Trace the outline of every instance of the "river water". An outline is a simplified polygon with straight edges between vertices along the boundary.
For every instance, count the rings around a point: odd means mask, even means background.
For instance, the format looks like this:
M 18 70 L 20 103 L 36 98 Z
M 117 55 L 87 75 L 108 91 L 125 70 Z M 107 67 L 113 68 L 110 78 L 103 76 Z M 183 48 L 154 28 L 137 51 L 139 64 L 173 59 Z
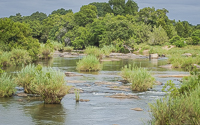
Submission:
M 127 91 L 113 90 L 108 87 L 110 85 L 103 85 L 95 84 L 95 82 L 114 82 L 120 85 L 124 84 L 118 81 L 123 79 L 119 75 L 121 68 L 125 65 L 134 63 L 139 66 L 147 68 L 155 76 L 156 80 L 165 83 L 169 80 L 172 80 L 178 87 L 180 78 L 168 77 L 170 78 L 161 78 L 157 76 L 162 75 L 168 75 L 189 74 L 188 72 L 169 69 L 160 68 L 159 66 L 167 63 L 167 60 L 165 58 L 156 60 L 140 59 L 123 59 L 119 61 L 109 62 L 103 62 L 103 68 L 100 72 L 96 73 L 85 73 L 76 71 L 76 62 L 82 57 L 70 58 L 55 57 L 54 59 L 47 61 L 39 61 L 40 64 L 58 69 L 64 72 L 72 72 L 83 76 L 69 77 L 65 77 L 66 81 L 73 81 L 75 80 L 83 82 L 78 83 L 65 83 L 67 84 L 83 90 L 83 93 L 80 93 L 80 99 L 89 99 L 89 102 L 83 102 L 75 103 L 75 94 L 69 94 L 65 96 L 62 100 L 61 104 L 53 105 L 48 105 L 37 99 L 37 97 L 19 97 L 15 96 L 10 98 L 0 98 L 0 125 L 33 125 L 37 124 L 40 125 L 46 124 L 59 125 L 115 125 L 113 124 L 122 125 L 139 125 L 148 124 L 148 122 L 151 118 L 148 103 L 155 102 L 156 98 L 157 99 L 161 98 L 166 94 L 161 91 L 163 85 L 156 85 L 150 90 L 146 92 L 137 92 Z M 105 97 L 118 93 L 123 93 L 132 95 L 136 95 L 140 97 L 140 99 L 120 99 Z M 8 72 L 14 74 L 19 71 L 21 67 L 12 67 L 5 70 Z M 130 109 L 136 108 L 138 107 L 143 109 L 143 111 L 136 111 Z

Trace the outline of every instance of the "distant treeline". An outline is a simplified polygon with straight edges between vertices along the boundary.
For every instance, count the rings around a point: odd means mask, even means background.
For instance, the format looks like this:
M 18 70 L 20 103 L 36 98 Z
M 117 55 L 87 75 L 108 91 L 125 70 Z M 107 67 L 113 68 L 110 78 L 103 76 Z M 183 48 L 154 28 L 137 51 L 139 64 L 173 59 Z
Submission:
M 166 8 L 156 10 L 154 7 L 146 7 L 139 10 L 137 3 L 132 0 L 124 1 L 126 0 L 109 0 L 108 3 L 104 2 L 95 2 L 88 5 L 83 5 L 78 13 L 73 13 L 72 10 L 66 10 L 62 8 L 54 11 L 50 14 L 48 16 L 44 13 L 40 12 L 36 12 L 28 16 L 22 16 L 19 12 L 15 16 L 11 16 L 8 18 L 0 18 L 0 41 L 1 49 L 5 51 L 9 51 L 15 48 L 20 48 L 30 50 L 34 46 L 39 47 L 37 43 L 46 43 L 47 40 L 56 41 L 60 42 L 68 46 L 68 45 L 72 46 L 76 49 L 83 49 L 87 46 L 97 46 L 101 47 L 105 45 L 109 45 L 112 44 L 123 49 L 124 45 L 133 46 L 134 44 L 147 43 L 151 45 L 175 44 L 177 46 L 181 47 L 187 44 L 195 45 L 199 44 L 200 38 L 200 25 L 195 26 L 190 24 L 186 21 L 180 21 L 170 20 L 167 15 L 168 11 Z M 34 54 L 34 49 L 31 53 Z

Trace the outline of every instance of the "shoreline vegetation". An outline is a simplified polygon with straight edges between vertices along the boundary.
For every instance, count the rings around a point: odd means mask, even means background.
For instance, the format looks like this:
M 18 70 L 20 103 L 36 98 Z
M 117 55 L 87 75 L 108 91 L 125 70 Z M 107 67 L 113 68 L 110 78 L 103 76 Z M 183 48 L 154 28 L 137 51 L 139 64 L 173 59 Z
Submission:
M 178 89 L 172 81 L 168 81 L 164 86 L 163 91 L 170 93 L 162 99 L 158 99 L 155 103 L 150 104 L 152 118 L 149 122 L 156 125 L 175 124 L 199 124 L 200 110 L 199 111 L 200 103 L 200 76 L 198 68 L 200 68 L 200 25 L 193 25 L 186 21 L 180 21 L 170 20 L 167 15 L 168 9 L 156 9 L 153 7 L 146 7 L 139 10 L 137 3 L 132 0 L 110 0 L 106 3 L 94 2 L 81 7 L 79 12 L 74 13 L 70 10 L 61 9 L 55 10 L 48 16 L 44 13 L 40 12 L 36 12 L 28 16 L 23 16 L 19 13 L 6 18 L 0 18 L 0 67 L 19 66 L 24 65 L 22 70 L 15 77 L 11 77 L 0 68 L 0 97 L 11 97 L 16 91 L 15 86 L 22 86 L 25 93 L 37 94 L 41 96 L 44 102 L 50 104 L 60 104 L 63 97 L 68 93 L 70 86 L 67 86 L 64 80 L 64 73 L 53 69 L 30 64 L 40 59 L 48 59 L 53 58 L 54 51 L 67 52 L 71 52 L 74 50 L 83 50 L 87 56 L 83 57 L 77 64 L 77 71 L 101 71 L 101 60 L 105 57 L 109 56 L 111 52 L 126 53 L 132 54 L 137 53 L 147 55 L 152 58 L 168 57 L 168 64 L 171 64 L 171 68 L 182 68 L 191 73 L 191 76 L 184 77 Z M 153 86 L 155 80 L 146 69 L 129 65 L 122 68 L 121 75 L 124 79 L 132 83 L 132 91 L 146 91 Z

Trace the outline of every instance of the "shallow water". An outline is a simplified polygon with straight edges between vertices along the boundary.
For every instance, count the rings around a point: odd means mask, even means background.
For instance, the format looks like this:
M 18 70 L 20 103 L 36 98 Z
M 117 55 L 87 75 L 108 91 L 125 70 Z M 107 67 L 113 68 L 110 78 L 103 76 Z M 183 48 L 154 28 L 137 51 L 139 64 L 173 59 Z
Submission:
M 80 93 L 80 99 L 89 99 L 89 102 L 83 102 L 75 103 L 75 94 L 69 94 L 64 97 L 62 101 L 61 105 L 47 105 L 40 101 L 35 97 L 16 97 L 16 96 L 9 98 L 0 98 L 0 124 L 5 125 L 9 125 L 16 124 L 14 125 L 29 124 L 53 124 L 76 125 L 110 125 L 114 124 L 123 125 L 137 125 L 146 124 L 151 119 L 149 110 L 148 103 L 153 102 L 157 99 L 162 97 L 166 94 L 161 91 L 163 85 L 155 85 L 153 89 L 149 91 L 145 92 L 141 92 L 123 91 L 111 90 L 108 86 L 110 85 L 99 85 L 94 83 L 103 81 L 119 83 L 119 86 L 123 84 L 117 81 L 123 79 L 118 75 L 122 67 L 125 65 L 134 63 L 139 66 L 144 67 L 151 71 L 157 79 L 155 80 L 165 83 L 169 80 L 172 80 L 177 86 L 180 84 L 179 79 L 181 78 L 162 78 L 156 77 L 161 74 L 164 75 L 190 74 L 188 72 L 159 68 L 159 66 L 167 63 L 165 59 L 154 60 L 142 59 L 124 59 L 120 61 L 110 62 L 103 62 L 103 68 L 101 72 L 95 73 L 85 73 L 76 71 L 76 62 L 82 57 L 72 58 L 65 58 L 57 57 L 52 60 L 48 61 L 41 61 L 37 63 L 58 69 L 64 72 L 72 72 L 77 74 L 81 74 L 83 76 L 71 77 L 65 77 L 66 81 L 69 80 L 75 80 L 84 81 L 81 83 L 67 83 L 67 84 L 83 90 L 83 93 Z M 140 99 L 117 99 L 105 97 L 117 93 L 123 93 L 140 96 Z M 14 74 L 19 71 L 21 67 L 5 69 L 9 72 Z M 143 111 L 139 112 L 130 109 L 138 107 L 143 108 Z

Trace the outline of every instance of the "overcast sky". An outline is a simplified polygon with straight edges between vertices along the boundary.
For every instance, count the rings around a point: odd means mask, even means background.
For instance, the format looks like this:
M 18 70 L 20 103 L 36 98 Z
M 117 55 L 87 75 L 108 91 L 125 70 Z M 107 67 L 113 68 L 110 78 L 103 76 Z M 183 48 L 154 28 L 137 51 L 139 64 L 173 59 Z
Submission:
M 78 12 L 80 8 L 82 5 L 86 5 L 92 2 L 107 2 L 110 0 L 0 0 L 0 17 L 9 17 L 10 15 L 14 15 L 17 13 L 21 13 L 21 15 L 26 16 L 30 15 L 35 12 L 37 11 L 45 13 L 48 15 L 49 14 L 54 10 L 60 9 L 61 8 L 68 9 L 72 9 L 73 12 Z M 155 7 L 156 9 L 160 9 L 164 8 L 168 10 L 170 12 L 167 14 L 170 19 L 175 19 L 176 21 L 180 20 L 183 21 L 187 21 L 193 25 L 200 24 L 200 0 L 134 0 L 138 5 L 140 10 L 141 9 L 145 7 Z

